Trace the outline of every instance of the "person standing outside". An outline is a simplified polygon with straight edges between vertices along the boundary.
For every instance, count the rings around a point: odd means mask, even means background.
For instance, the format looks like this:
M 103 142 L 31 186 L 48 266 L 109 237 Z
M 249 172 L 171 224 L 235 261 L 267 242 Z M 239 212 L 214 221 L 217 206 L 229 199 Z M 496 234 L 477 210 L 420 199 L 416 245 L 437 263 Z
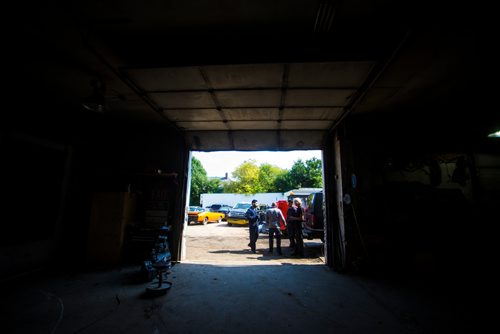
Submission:
M 258 202 L 255 198 L 251 203 L 251 207 L 247 209 L 245 216 L 248 221 L 249 229 L 249 237 L 250 241 L 248 245 L 251 249 L 252 253 L 256 253 L 256 242 L 258 238 L 259 232 L 258 230 L 259 222 Z
M 283 215 L 283 214 L 279 208 L 277 208 L 277 203 L 273 202 L 270 209 L 266 210 L 266 222 L 268 223 L 269 233 L 269 254 L 273 254 L 273 246 L 274 242 L 273 241 L 275 235 L 276 239 L 277 253 L 282 256 L 281 245 L 281 240 L 280 221 L 286 226 L 287 224 Z
M 292 198 L 288 199 L 288 206 L 286 219 L 287 221 L 287 231 L 290 242 L 289 248 L 294 248 L 296 247 L 295 240 L 295 236 L 294 225 L 291 221 L 290 217 L 294 216 L 296 212 L 296 208 L 293 204 L 293 200 L 291 199 Z
M 293 202 L 295 209 L 287 213 L 287 218 L 289 222 L 292 226 L 294 245 L 295 243 L 295 250 L 290 254 L 293 256 L 303 256 L 304 254 L 303 246 L 302 227 L 302 223 L 304 220 L 304 212 L 300 198 L 294 198 Z

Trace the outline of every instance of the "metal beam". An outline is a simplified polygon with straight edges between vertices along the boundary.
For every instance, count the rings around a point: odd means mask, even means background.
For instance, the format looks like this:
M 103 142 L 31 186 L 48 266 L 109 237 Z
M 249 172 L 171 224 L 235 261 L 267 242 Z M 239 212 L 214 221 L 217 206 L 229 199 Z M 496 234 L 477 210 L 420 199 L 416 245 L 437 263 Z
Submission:
M 215 95 L 213 87 L 209 78 L 207 74 L 203 68 L 199 66 L 199 71 L 205 83 L 208 88 L 207 92 L 209 92 L 217 111 L 220 113 L 221 118 L 225 125 L 228 130 L 231 130 L 229 126 L 227 118 L 222 108 L 222 106 L 216 95 Z
M 372 70 L 363 84 L 359 88 L 356 92 L 348 105 L 344 107 L 344 111 L 338 119 L 332 126 L 329 131 L 329 133 L 333 132 L 337 127 L 359 104 L 363 99 L 367 93 L 380 77 L 392 63 L 408 39 L 411 34 L 411 31 L 408 31 L 403 37 L 394 50 L 384 59 L 382 59 L 375 64 Z
M 346 107 L 342 105 L 316 106 L 302 106 L 298 105 L 296 106 L 287 106 L 283 108 L 286 109 L 318 109 L 339 108 L 344 108 Z M 234 110 L 243 109 L 277 109 L 281 108 L 277 105 L 278 106 L 256 106 L 234 107 L 221 107 L 221 109 L 229 110 L 236 109 Z M 170 109 L 175 110 L 201 110 L 214 109 L 215 108 L 206 107 L 178 107 L 174 108 L 170 108 Z M 219 111 L 223 111 L 216 108 Z
M 227 92 L 250 91 L 264 91 L 271 90 L 275 91 L 280 89 L 283 90 L 283 86 L 281 87 L 265 87 L 243 88 L 235 88 L 213 89 L 214 88 L 206 89 L 181 89 L 177 90 L 173 89 L 167 90 L 152 90 L 146 92 L 150 94 L 173 93 L 182 93 L 205 92 Z M 292 88 L 286 87 L 286 91 L 301 90 L 351 90 L 358 89 L 358 87 L 348 86 L 336 87 L 320 86 L 316 87 L 294 87 Z M 288 73 L 287 75 L 287 82 L 288 80 Z

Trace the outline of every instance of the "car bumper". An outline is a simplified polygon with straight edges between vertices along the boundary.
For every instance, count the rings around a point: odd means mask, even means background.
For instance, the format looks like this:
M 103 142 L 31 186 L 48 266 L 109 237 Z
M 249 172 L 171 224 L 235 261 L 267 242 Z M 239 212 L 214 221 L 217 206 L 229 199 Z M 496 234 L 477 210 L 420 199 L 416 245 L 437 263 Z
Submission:
M 188 215 L 188 223 L 191 223 L 198 222 L 198 216 L 197 214 L 195 215 Z
M 228 217 L 227 219 L 227 223 L 229 224 L 244 225 L 248 224 L 248 221 L 246 219 L 236 218 L 232 218 Z

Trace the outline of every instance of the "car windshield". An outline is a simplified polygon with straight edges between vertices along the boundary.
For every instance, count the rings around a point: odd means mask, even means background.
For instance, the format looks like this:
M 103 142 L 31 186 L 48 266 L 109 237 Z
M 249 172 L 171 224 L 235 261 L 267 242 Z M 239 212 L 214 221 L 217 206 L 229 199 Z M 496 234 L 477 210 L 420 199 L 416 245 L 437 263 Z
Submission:
M 234 209 L 247 209 L 251 207 L 251 204 L 249 203 L 237 203 L 234 207 Z
M 202 211 L 204 210 L 200 207 L 194 206 L 189 206 L 189 211 Z

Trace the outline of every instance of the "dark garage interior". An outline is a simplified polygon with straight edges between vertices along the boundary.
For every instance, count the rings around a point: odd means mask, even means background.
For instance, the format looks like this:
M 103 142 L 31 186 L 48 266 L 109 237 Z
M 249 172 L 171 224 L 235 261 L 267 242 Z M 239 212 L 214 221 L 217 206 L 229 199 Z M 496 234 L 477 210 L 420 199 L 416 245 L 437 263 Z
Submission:
M 4 69 L 7 78 L 1 125 L 2 228 L 0 249 L 2 292 L 6 297 L 1 308 L 8 332 L 200 332 L 204 327 L 207 332 L 301 332 L 305 330 L 351 333 L 446 333 L 476 330 L 483 322 L 474 322 L 482 298 L 494 292 L 494 231 L 500 200 L 500 139 L 489 135 L 500 131 L 500 115 L 494 102 L 497 65 L 492 48 L 495 31 L 486 6 L 471 4 L 464 8 L 452 2 L 415 2 L 351 0 L 225 1 L 73 1 L 23 2 L 5 10 Z M 325 205 L 325 264 L 321 270 L 289 267 L 255 269 L 219 268 L 218 275 L 241 277 L 242 281 L 228 279 L 224 288 L 199 287 L 175 297 L 170 293 L 183 287 L 183 275 L 205 282 L 216 268 L 183 264 L 182 253 L 190 151 L 285 151 L 323 149 Z M 233 320 L 232 298 L 241 298 L 239 308 L 265 310 L 274 301 L 235 295 L 235 288 L 247 292 L 246 275 L 272 275 L 283 268 L 282 274 L 310 281 L 311 275 L 324 280 L 316 286 L 325 292 L 316 305 L 315 322 L 273 322 L 270 317 L 266 326 Z M 124 311 L 118 316 L 100 300 L 108 283 L 121 282 L 121 269 L 140 264 L 151 248 L 137 241 L 147 239 L 160 220 L 170 225 L 169 242 L 177 282 L 161 303 L 130 297 L 144 287 L 135 284 L 127 298 L 118 299 L 127 286 L 112 294 Z M 430 296 L 429 305 L 440 304 L 417 316 L 408 312 L 389 294 L 406 285 L 410 295 Z M 222 297 L 230 304 L 188 322 L 188 307 Z M 374 305 L 372 313 L 362 297 L 337 290 L 350 287 L 363 291 Z M 292 315 L 313 301 L 295 294 Z M 389 313 L 388 320 L 365 322 L 367 314 Z M 72 307 L 89 316 L 84 319 L 71 314 Z M 162 210 L 162 218 L 148 216 L 149 210 Z M 101 285 L 84 282 L 90 272 Z M 366 283 L 372 279 L 385 284 L 384 288 Z M 129 323 L 133 312 L 140 313 L 137 321 Z

